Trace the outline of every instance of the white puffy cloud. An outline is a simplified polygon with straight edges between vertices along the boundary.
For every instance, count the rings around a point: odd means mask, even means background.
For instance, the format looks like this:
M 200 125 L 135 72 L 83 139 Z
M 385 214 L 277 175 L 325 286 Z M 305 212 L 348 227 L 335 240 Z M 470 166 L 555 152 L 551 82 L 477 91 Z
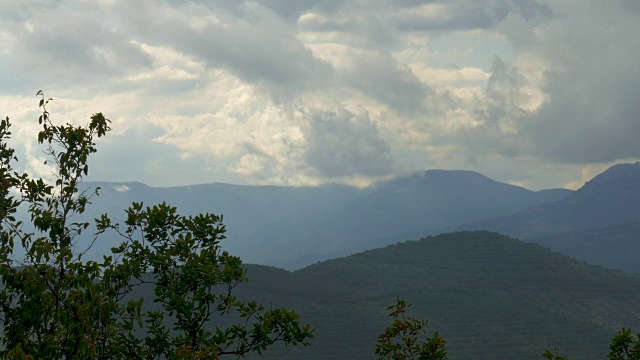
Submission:
M 308 144 L 305 154 L 307 163 L 320 175 L 331 179 L 352 176 L 380 176 L 389 175 L 393 169 L 393 161 L 388 144 L 381 138 L 376 127 L 365 114 L 358 116 L 348 111 L 341 109 L 335 112 L 321 112 L 315 111 L 309 114 L 305 114 L 308 121 Z

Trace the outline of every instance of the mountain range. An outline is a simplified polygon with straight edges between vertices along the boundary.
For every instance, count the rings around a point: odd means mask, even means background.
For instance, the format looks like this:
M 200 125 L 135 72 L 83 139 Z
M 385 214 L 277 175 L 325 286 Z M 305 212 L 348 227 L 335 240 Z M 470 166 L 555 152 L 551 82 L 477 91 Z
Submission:
M 290 269 L 297 269 L 316 262 L 423 236 L 458 230 L 490 230 L 539 244 L 591 263 L 640 273 L 640 163 L 615 165 L 587 182 L 578 190 L 557 189 L 534 191 L 495 181 L 475 172 L 435 170 L 400 177 L 362 189 L 333 184 L 315 187 L 249 186 L 216 183 L 177 187 L 157 188 L 138 183 L 84 183 L 89 187 L 101 187 L 101 195 L 92 199 L 93 203 L 86 218 L 90 219 L 107 212 L 121 222 L 124 218 L 124 209 L 133 201 L 143 201 L 147 206 L 165 201 L 177 207 L 184 213 L 210 212 L 223 215 L 228 232 L 227 249 L 248 262 Z M 109 238 L 95 244 L 94 255 L 106 252 L 116 243 Z
M 570 190 L 561 189 L 534 191 L 495 181 L 475 172 L 433 170 L 398 178 L 363 189 L 331 184 L 315 187 L 243 186 L 218 183 L 179 187 L 155 188 L 139 183 L 84 183 L 88 187 L 101 187 L 100 196 L 92 199 L 93 203 L 86 218 L 92 219 L 105 212 L 122 222 L 125 209 L 134 201 L 152 205 L 164 201 L 178 207 L 181 212 L 192 214 L 203 212 L 223 214 L 229 240 L 227 249 L 248 262 L 294 269 L 319 261 L 412 238 L 418 238 L 435 230 L 513 214 L 533 206 L 559 200 L 571 194 Z M 107 252 L 114 243 L 108 240 L 96 243 L 95 254 Z
M 633 164 L 620 164 L 613 166 L 584 184 L 581 188 L 558 201 L 532 206 L 515 214 L 456 227 L 449 229 L 482 229 L 500 232 L 527 241 L 535 242 L 566 254 L 591 263 L 624 270 L 640 272 L 640 163 Z

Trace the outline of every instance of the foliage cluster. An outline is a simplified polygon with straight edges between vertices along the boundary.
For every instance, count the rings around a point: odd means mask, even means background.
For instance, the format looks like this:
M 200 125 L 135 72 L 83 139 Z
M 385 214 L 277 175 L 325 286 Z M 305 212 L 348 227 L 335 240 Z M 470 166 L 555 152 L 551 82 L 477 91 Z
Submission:
M 634 336 L 631 329 L 622 328 L 612 339 L 609 348 L 609 353 L 606 357 L 611 360 L 640 360 L 640 334 Z M 569 358 L 558 355 L 558 350 L 557 348 L 552 352 L 547 350 L 542 354 L 543 358 L 550 360 L 569 360 Z
M 13 165 L 18 159 L 9 144 L 11 123 L 7 118 L 0 123 L 0 279 L 0 321 L 2 328 L 2 358 L 69 359 L 200 359 L 231 355 L 239 357 L 251 352 L 260 353 L 274 343 L 308 345 L 313 333 L 309 325 L 301 325 L 295 312 L 282 308 L 266 310 L 255 301 L 241 302 L 231 293 L 238 284 L 248 280 L 240 259 L 222 250 L 219 244 L 225 233 L 222 217 L 208 213 L 195 216 L 180 216 L 176 208 L 164 203 L 149 207 L 134 202 L 127 212 L 127 220 L 122 228 L 105 214 L 95 221 L 96 231 L 90 243 L 81 243 L 81 235 L 89 230 L 90 222 L 76 221 L 100 190 L 80 191 L 79 184 L 89 171 L 88 156 L 96 151 L 96 140 L 110 132 L 109 121 L 101 113 L 93 114 L 87 126 L 54 125 L 46 108 L 49 101 L 39 92 L 42 114 L 38 119 L 42 128 L 38 135 L 38 142 L 46 147 L 44 151 L 53 170 L 53 183 L 14 170 Z M 84 260 L 83 255 L 108 232 L 123 239 L 102 261 Z M 134 290 L 141 285 L 153 287 L 156 308 L 143 307 L 144 298 L 135 296 Z M 213 326 L 219 315 L 234 315 L 242 322 L 224 327 Z M 15 218 L 19 207 L 26 208 L 30 217 L 30 226 Z
M 640 333 L 634 336 L 631 329 L 622 328 L 619 332 L 613 339 L 609 347 L 610 351 L 608 357 L 612 360 L 640 360 Z
M 434 333 L 433 337 L 428 337 L 424 340 L 420 339 L 422 335 L 425 335 L 428 322 L 424 320 L 419 320 L 405 315 L 406 309 L 412 305 L 407 305 L 405 299 L 398 299 L 396 304 L 388 306 L 386 310 L 394 310 L 388 315 L 394 319 L 393 324 L 387 327 L 385 332 L 379 335 L 375 349 L 375 353 L 379 360 L 387 359 L 392 360 L 418 359 L 423 360 L 442 360 L 446 359 L 446 351 L 445 347 L 446 341 L 439 337 L 438 332 Z
M 412 304 L 407 305 L 404 299 L 398 298 L 396 304 L 390 305 L 386 310 L 394 310 L 388 315 L 394 319 L 392 325 L 387 327 L 386 331 L 379 335 L 375 349 L 378 360 L 406 360 L 410 359 L 429 360 L 447 360 L 447 353 L 445 347 L 446 341 L 438 336 L 438 332 L 434 333 L 433 337 L 426 337 L 422 342 L 419 335 L 426 335 L 427 321 L 419 320 L 412 317 L 406 317 L 405 312 Z M 634 336 L 631 329 L 621 328 L 611 341 L 607 358 L 613 360 L 640 360 L 640 334 Z M 558 355 L 557 347 L 553 352 L 546 350 L 541 357 L 548 360 L 569 360 L 569 358 Z

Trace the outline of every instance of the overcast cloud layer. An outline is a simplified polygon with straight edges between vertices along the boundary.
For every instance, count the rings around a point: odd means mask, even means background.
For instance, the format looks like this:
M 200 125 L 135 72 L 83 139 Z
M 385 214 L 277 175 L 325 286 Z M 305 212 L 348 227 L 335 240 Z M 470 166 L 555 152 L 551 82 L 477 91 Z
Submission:
M 486 0 L 404 0 L 400 1 L 276 0 L 244 1 L 7 0 L 0 2 L 0 116 L 9 116 L 14 122 L 14 139 L 22 154 L 21 166 L 41 176 L 50 171 L 41 164 L 42 154 L 33 141 L 37 130 L 36 90 L 54 98 L 49 108 L 55 121 L 82 123 L 93 113 L 102 112 L 113 121 L 113 132 L 102 142 L 91 168 L 93 180 L 123 181 L 134 180 L 161 186 L 214 182 L 253 184 L 309 185 L 334 182 L 362 185 L 397 175 L 434 168 L 475 170 L 495 179 L 535 189 L 555 187 L 575 188 L 613 163 L 640 158 L 640 70 L 640 7 L 638 0 Z

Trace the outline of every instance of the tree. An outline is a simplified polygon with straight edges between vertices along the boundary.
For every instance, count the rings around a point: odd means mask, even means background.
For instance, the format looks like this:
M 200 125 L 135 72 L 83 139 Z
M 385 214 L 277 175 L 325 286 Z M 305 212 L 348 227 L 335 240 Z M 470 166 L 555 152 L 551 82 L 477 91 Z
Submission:
M 542 354 L 542 357 L 549 360 L 568 360 L 567 358 L 562 356 L 558 355 L 558 349 L 556 348 L 555 347 L 554 352 L 547 350 Z
M 442 360 L 447 359 L 447 356 L 445 347 L 446 341 L 439 337 L 438 332 L 434 332 L 433 337 L 427 337 L 426 332 L 428 322 L 405 316 L 406 309 L 412 305 L 407 305 L 405 300 L 398 298 L 396 304 L 390 305 L 386 310 L 394 310 L 388 315 L 394 319 L 392 325 L 387 327 L 385 332 L 379 335 L 376 343 L 375 352 L 379 360 L 389 359 L 390 360 L 404 360 L 408 359 L 431 360 Z M 424 341 L 420 342 L 420 336 L 425 336 Z
M 46 108 L 49 102 L 40 91 L 39 143 L 46 147 L 47 162 L 54 170 L 52 183 L 15 171 L 13 165 L 17 160 L 15 150 L 8 145 L 11 124 L 8 117 L 0 122 L 0 291 L 1 357 L 14 359 L 215 359 L 224 355 L 241 357 L 250 352 L 260 353 L 276 342 L 307 345 L 314 334 L 309 325 L 302 326 L 296 313 L 283 308 L 266 310 L 254 301 L 244 303 L 233 296 L 232 290 L 248 278 L 239 258 L 221 250 L 220 243 L 225 233 L 222 216 L 207 214 L 180 216 L 176 208 L 164 203 L 150 207 L 136 202 L 127 210 L 127 220 L 122 228 L 105 214 L 95 221 L 97 230 L 88 242 L 83 242 L 91 223 L 77 220 L 100 190 L 80 190 L 80 183 L 89 170 L 88 157 L 97 151 L 95 140 L 110 132 L 109 121 L 100 113 L 92 115 L 87 126 L 54 125 Z M 100 261 L 84 261 L 83 257 L 93 244 L 108 234 L 120 236 L 122 242 Z M 225 328 L 215 327 L 212 323 L 215 314 L 236 316 L 242 322 Z M 155 310 L 149 306 L 149 299 L 136 297 L 135 290 L 142 285 L 153 287 Z M 15 217 L 19 208 L 28 210 L 33 231 Z M 22 247 L 25 256 L 18 256 Z
M 609 347 L 610 351 L 608 358 L 614 360 L 640 360 L 640 333 L 636 336 L 632 335 L 632 330 L 630 329 L 622 328 L 612 340 Z
M 610 351 L 607 357 L 613 360 L 640 360 L 640 335 L 634 336 L 631 329 L 622 328 L 612 339 L 609 348 Z M 568 358 L 557 355 L 558 351 L 557 347 L 553 353 L 547 350 L 542 354 L 543 357 L 550 360 L 568 360 Z

